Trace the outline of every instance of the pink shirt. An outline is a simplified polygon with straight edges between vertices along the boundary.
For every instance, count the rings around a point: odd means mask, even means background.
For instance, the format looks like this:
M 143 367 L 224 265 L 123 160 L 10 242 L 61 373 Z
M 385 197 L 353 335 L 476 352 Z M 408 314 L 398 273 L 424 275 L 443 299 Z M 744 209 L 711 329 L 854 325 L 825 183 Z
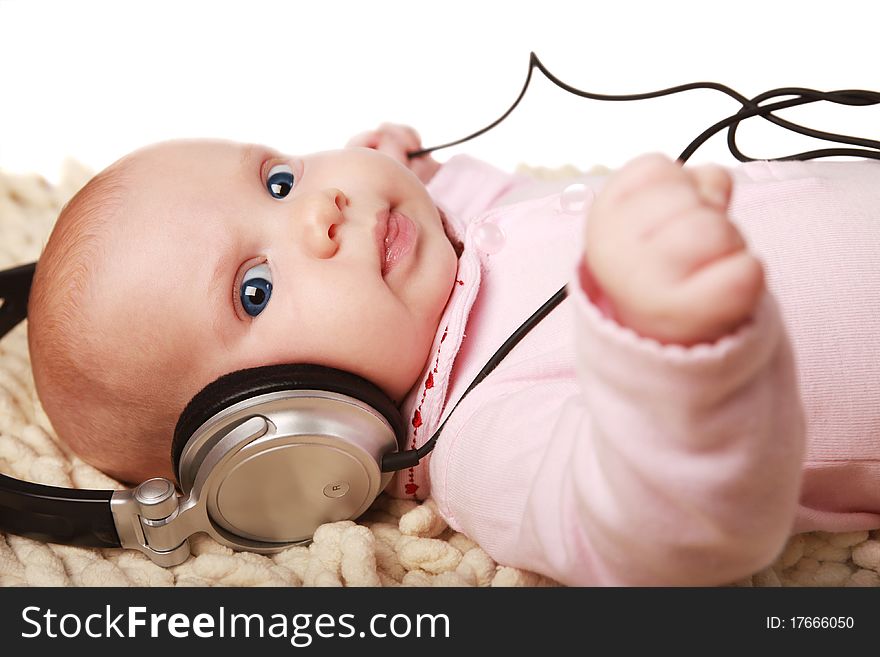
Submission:
M 749 324 L 714 343 L 692 346 L 662 345 L 618 324 L 585 294 L 582 237 L 591 199 L 605 179 L 588 176 L 580 180 L 591 188 L 584 211 L 569 210 L 558 193 L 567 183 L 536 183 L 465 156 L 452 157 L 427 186 L 464 244 L 456 281 L 422 377 L 401 405 L 409 427 L 408 448 L 427 441 L 498 346 L 558 288 L 567 283 L 569 297 L 529 334 L 455 410 L 430 457 L 415 468 L 397 474 L 388 491 L 400 497 L 433 498 L 449 525 L 473 538 L 498 562 L 533 570 L 570 585 L 685 585 L 726 583 L 771 564 L 791 533 L 816 529 L 840 531 L 880 527 L 880 166 L 875 162 L 754 162 L 736 168 L 731 214 L 753 252 L 764 262 L 768 289 Z

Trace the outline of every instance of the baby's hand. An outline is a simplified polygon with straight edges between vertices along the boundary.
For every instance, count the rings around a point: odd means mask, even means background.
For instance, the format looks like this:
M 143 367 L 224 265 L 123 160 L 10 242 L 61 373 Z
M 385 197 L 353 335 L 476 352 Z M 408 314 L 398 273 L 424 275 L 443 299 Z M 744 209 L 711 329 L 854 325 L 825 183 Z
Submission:
M 422 149 L 420 135 L 411 127 L 398 124 L 382 123 L 377 130 L 367 131 L 359 134 L 349 140 L 345 147 L 364 147 L 374 149 L 389 156 L 403 164 L 415 173 L 423 183 L 429 182 L 441 165 L 429 155 L 409 159 L 406 153 Z
M 586 261 L 598 286 L 610 302 L 618 320 L 640 334 L 667 343 L 688 345 L 712 341 L 737 328 L 751 316 L 765 286 L 761 262 L 749 253 L 743 239 L 727 215 L 732 183 L 728 173 L 716 166 L 684 167 L 661 155 L 645 155 L 630 162 L 608 180 L 594 202 L 586 229 Z

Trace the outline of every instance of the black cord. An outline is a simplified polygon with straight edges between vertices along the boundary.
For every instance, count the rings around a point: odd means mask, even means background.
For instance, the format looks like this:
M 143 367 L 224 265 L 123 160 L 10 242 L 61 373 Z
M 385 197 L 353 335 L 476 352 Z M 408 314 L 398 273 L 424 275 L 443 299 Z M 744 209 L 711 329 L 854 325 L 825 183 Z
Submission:
M 709 127 L 687 146 L 678 159 L 684 163 L 709 138 L 723 129 L 728 128 L 728 148 L 735 158 L 743 162 L 766 158 L 752 158 L 743 154 L 736 145 L 736 133 L 740 123 L 746 119 L 757 116 L 796 133 L 823 140 L 861 146 L 861 149 L 821 149 L 768 159 L 773 160 L 800 160 L 839 156 L 862 157 L 880 160 L 880 142 L 869 139 L 815 130 L 775 116 L 774 111 L 819 101 L 852 106 L 868 106 L 880 103 L 880 92 L 854 89 L 826 92 L 797 87 L 772 89 L 749 99 L 726 85 L 713 82 L 698 82 L 680 85 L 661 90 L 635 94 L 600 94 L 577 89 L 554 76 L 540 61 L 535 53 L 531 51 L 528 73 L 522 90 L 510 108 L 499 118 L 487 126 L 459 140 L 407 153 L 410 159 L 463 143 L 483 134 L 496 126 L 509 116 L 522 100 L 531 81 L 533 71 L 536 67 L 553 83 L 568 92 L 589 99 L 607 101 L 629 101 L 651 99 L 697 89 L 708 89 L 721 92 L 735 100 L 742 106 L 740 110 Z M 794 96 L 794 98 L 765 105 L 760 103 L 781 96 Z
M 566 290 L 563 286 L 522 324 L 502 345 L 488 361 L 463 394 L 441 425 L 429 440 L 418 449 L 385 454 L 382 459 L 381 472 L 390 472 L 414 466 L 434 448 L 435 444 L 447 421 L 459 404 L 473 388 L 489 375 L 507 354 L 529 331 L 566 298 Z
M 596 94 L 575 88 L 553 76 L 532 51 L 525 84 L 511 107 L 496 121 L 472 134 L 452 142 L 408 153 L 410 159 L 463 143 L 483 134 L 496 126 L 511 114 L 525 95 L 536 67 L 552 82 L 566 91 L 589 99 L 609 101 L 626 101 L 650 99 L 697 89 L 712 89 L 726 94 L 742 105 L 739 111 L 715 123 L 698 135 L 679 155 L 678 160 L 684 163 L 710 138 L 722 130 L 728 129 L 727 142 L 731 154 L 740 162 L 755 161 L 740 151 L 736 143 L 737 129 L 742 121 L 757 116 L 796 133 L 823 140 L 859 146 L 864 148 L 834 148 L 813 150 L 770 159 L 775 160 L 803 160 L 837 156 L 862 157 L 880 160 L 880 141 L 815 130 L 774 116 L 773 111 L 820 101 L 824 101 L 853 106 L 866 106 L 880 103 L 880 93 L 866 90 L 844 90 L 825 92 L 799 87 L 773 89 L 749 99 L 727 86 L 711 82 L 697 82 L 646 93 L 621 95 Z M 489 360 L 472 382 L 432 437 L 418 449 L 388 454 L 383 457 L 381 467 L 382 472 L 390 472 L 414 466 L 433 449 L 448 419 L 471 390 L 487 377 L 520 340 L 567 297 L 566 289 L 564 285 L 513 333 Z M 764 101 L 786 96 L 793 97 L 763 105 Z

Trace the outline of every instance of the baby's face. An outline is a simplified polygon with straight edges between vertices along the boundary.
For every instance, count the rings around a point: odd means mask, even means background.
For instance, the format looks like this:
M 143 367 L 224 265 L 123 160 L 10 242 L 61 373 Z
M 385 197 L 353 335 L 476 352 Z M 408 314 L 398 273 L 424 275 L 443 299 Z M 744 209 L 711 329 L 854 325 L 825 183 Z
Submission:
M 454 281 L 458 261 L 435 206 L 419 178 L 399 163 L 373 150 L 356 148 L 290 157 L 265 147 L 224 142 L 165 142 L 131 154 L 129 193 L 122 214 L 107 236 L 102 282 L 92 309 L 97 333 L 106 349 L 122 350 L 134 359 L 156 359 L 156 375 L 189 397 L 221 374 L 243 368 L 282 363 L 309 362 L 340 368 L 370 379 L 398 403 L 422 370 Z M 386 225 L 398 238 L 386 249 Z M 163 380 L 144 381 L 144 391 L 164 384 Z

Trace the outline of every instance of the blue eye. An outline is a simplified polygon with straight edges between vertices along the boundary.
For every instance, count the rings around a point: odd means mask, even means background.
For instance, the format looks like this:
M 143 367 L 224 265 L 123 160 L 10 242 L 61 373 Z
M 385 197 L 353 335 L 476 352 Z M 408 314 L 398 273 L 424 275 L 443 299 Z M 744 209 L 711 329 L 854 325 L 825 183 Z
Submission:
M 264 263 L 247 270 L 243 276 L 240 288 L 240 298 L 242 306 L 246 313 L 255 317 L 263 311 L 271 295 L 272 285 L 271 274 L 267 265 Z
M 279 164 L 272 167 L 269 171 L 267 176 L 266 185 L 268 190 L 273 197 L 277 199 L 283 199 L 289 194 L 294 184 L 294 179 L 293 172 L 290 166 L 285 164 Z

